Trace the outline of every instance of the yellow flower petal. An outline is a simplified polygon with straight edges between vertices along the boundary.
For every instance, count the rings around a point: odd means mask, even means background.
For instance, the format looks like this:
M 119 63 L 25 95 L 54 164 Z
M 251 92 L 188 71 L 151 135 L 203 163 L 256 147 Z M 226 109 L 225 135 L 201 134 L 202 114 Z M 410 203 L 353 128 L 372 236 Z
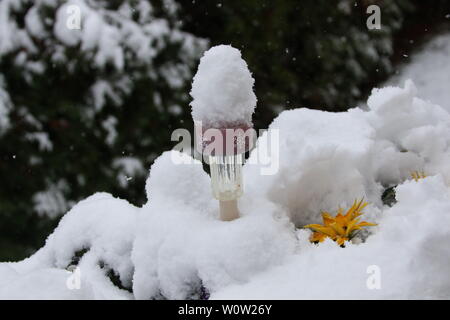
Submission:
M 327 212 L 323 212 L 322 215 L 323 222 L 325 226 L 331 225 L 330 224 L 335 222 L 335 218 L 331 217 L 331 215 Z
M 336 241 L 340 246 L 344 245 L 345 241 L 348 241 L 349 239 L 345 237 L 338 237 L 336 240 Z
M 329 226 L 335 231 L 337 235 L 345 235 L 346 233 L 344 227 L 340 225 L 338 223 L 334 223 Z
M 315 232 L 311 235 L 310 240 L 312 242 L 323 242 L 327 237 L 328 236 L 324 234 L 319 232 Z
M 311 225 L 307 225 L 303 228 L 309 228 L 315 230 L 313 231 L 324 233 L 324 234 L 329 236 L 332 237 L 336 235 L 336 232 L 331 228 L 330 227 L 317 224 L 309 224 Z
M 357 225 L 358 227 L 373 226 L 377 226 L 377 224 L 364 221 L 362 222 Z
M 359 221 L 359 219 L 355 219 L 353 220 L 347 225 L 347 229 L 345 230 L 346 232 L 346 236 L 349 236 L 352 232 Z
M 341 226 L 342 227 L 346 225 L 347 223 L 347 218 L 341 214 L 340 213 L 336 215 L 335 222 Z
M 344 241 L 348 241 L 356 234 L 353 232 L 368 226 L 376 226 L 376 224 L 364 221 L 360 222 L 359 216 L 363 214 L 362 210 L 369 204 L 362 199 L 360 200 L 355 200 L 349 210 L 348 210 L 344 216 L 342 207 L 338 209 L 336 217 L 332 217 L 328 212 L 322 212 L 323 225 L 319 224 L 310 224 L 303 227 L 313 229 L 313 233 L 310 238 L 310 242 L 323 242 L 325 238 L 330 238 L 343 247 Z

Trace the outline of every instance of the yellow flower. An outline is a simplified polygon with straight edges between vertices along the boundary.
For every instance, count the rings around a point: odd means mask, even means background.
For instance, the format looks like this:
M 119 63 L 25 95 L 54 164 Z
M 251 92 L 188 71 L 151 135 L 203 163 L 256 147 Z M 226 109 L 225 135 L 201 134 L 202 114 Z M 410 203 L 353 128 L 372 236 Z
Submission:
M 362 199 L 358 202 L 356 199 L 351 207 L 344 215 L 342 208 L 339 208 L 337 215 L 333 217 L 327 212 L 322 213 L 323 224 L 310 224 L 303 227 L 308 228 L 314 231 L 309 240 L 314 243 L 323 242 L 326 238 L 330 238 L 341 246 L 343 246 L 345 241 L 348 241 L 354 237 L 356 231 L 368 226 L 375 226 L 376 224 L 364 221 L 360 222 L 360 218 L 357 218 L 363 214 L 362 210 L 369 204 Z
M 421 179 L 426 178 L 427 176 L 423 171 L 419 172 L 420 171 L 413 171 L 412 173 L 411 171 L 411 176 L 416 182 Z

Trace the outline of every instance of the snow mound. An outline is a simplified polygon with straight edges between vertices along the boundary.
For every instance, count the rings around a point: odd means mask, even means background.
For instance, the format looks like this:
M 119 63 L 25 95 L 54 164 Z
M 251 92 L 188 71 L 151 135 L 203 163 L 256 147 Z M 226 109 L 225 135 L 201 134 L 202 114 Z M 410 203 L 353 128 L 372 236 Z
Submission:
M 447 182 L 450 182 L 449 160 L 450 150 L 449 138 L 450 134 L 450 114 L 441 107 L 415 97 L 417 90 L 414 84 L 408 79 L 404 89 L 392 87 L 373 90 L 372 94 L 368 101 L 371 112 L 367 113 L 368 120 L 377 132 L 377 153 L 379 154 L 378 179 L 385 184 L 397 184 L 409 176 L 413 167 L 417 170 L 422 170 L 431 175 L 441 173 Z
M 105 193 L 98 193 L 82 201 L 72 208 L 62 219 L 53 234 L 49 236 L 44 247 L 31 257 L 19 263 L 0 264 L 1 268 L 7 267 L 5 275 L 0 268 L 3 277 L 0 287 L 0 298 L 61 299 L 78 298 L 97 299 L 116 299 L 131 298 L 129 292 L 115 287 L 107 276 L 109 272 L 115 273 L 123 285 L 131 287 L 133 268 L 131 261 L 131 250 L 135 232 L 137 209 L 124 200 L 116 199 Z M 70 266 L 81 268 L 81 290 L 75 290 L 67 286 L 67 281 L 72 274 Z M 47 285 L 37 285 L 43 283 Z
M 244 173 L 247 182 L 245 198 L 255 199 L 266 198 L 281 206 L 282 210 L 288 213 L 294 223 L 299 226 L 317 221 L 322 210 L 336 210 L 340 205 L 345 206 L 352 203 L 354 199 L 364 197 L 375 203 L 379 202 L 381 189 L 373 178 L 374 162 L 373 156 L 375 131 L 367 122 L 361 110 L 353 110 L 347 113 L 330 113 L 305 109 L 299 109 L 284 112 L 270 125 L 269 130 L 279 130 L 280 139 L 279 150 L 273 149 L 276 153 L 271 156 L 279 160 L 279 169 L 276 174 L 265 176 L 258 174 L 261 169 L 258 165 L 246 165 Z M 266 136 L 259 139 L 257 149 L 253 151 L 251 157 L 255 156 L 260 152 L 258 148 L 265 147 L 270 144 L 261 140 L 269 138 Z
M 210 290 L 215 290 L 229 284 L 247 280 L 252 274 L 269 266 L 278 264 L 283 258 L 293 251 L 295 233 L 287 231 L 289 227 L 284 219 L 274 219 L 270 212 L 255 213 L 230 223 L 224 223 L 217 220 L 218 210 L 216 201 L 211 197 L 210 180 L 199 162 L 189 165 L 174 164 L 171 158 L 172 154 L 167 152 L 160 157 L 152 167 L 147 186 L 149 201 L 139 214 L 137 235 L 133 250 L 133 260 L 135 267 L 133 291 L 137 299 L 148 299 L 161 295 L 170 299 L 196 298 L 202 284 Z
M 193 81 L 192 88 L 190 93 L 193 99 L 191 103 L 193 120 L 202 121 L 205 126 L 220 128 L 227 125 L 251 125 L 251 118 L 255 108 L 257 100 L 253 90 L 254 81 L 246 63 L 242 58 L 239 50 L 227 45 L 219 45 L 208 50 L 201 59 L 198 69 Z
M 148 201 L 141 209 L 106 194 L 97 194 L 79 203 L 62 220 L 43 248 L 31 257 L 21 262 L 0 264 L 0 297 L 10 298 L 87 299 L 199 299 L 210 293 L 212 298 L 287 299 L 347 299 L 449 298 L 450 294 L 450 278 L 447 271 L 450 260 L 450 251 L 447 244 L 450 239 L 450 114 L 440 107 L 416 97 L 417 89 L 409 80 L 403 88 L 391 87 L 374 90 L 368 102 L 369 110 L 354 109 L 344 113 L 333 113 L 304 109 L 282 112 L 269 128 L 280 133 L 277 148 L 269 148 L 270 131 L 262 135 L 244 168 L 246 193 L 240 200 L 241 218 L 231 222 L 218 221 L 218 205 L 211 195 L 209 176 L 204 172 L 201 163 L 184 154 L 174 151 L 163 153 L 152 166 L 146 186 Z M 330 240 L 316 246 L 308 241 L 310 231 L 294 228 L 319 221 L 321 210 L 333 212 L 340 207 L 349 207 L 355 199 L 362 197 L 372 204 L 365 209 L 364 220 L 378 222 L 359 242 L 347 243 L 343 249 Z M 270 176 L 261 174 L 264 164 L 252 161 L 263 150 L 277 166 Z M 72 291 L 67 285 L 67 278 L 76 275 L 65 270 L 70 266 L 79 267 L 81 288 Z M 395 188 L 396 202 L 390 207 L 383 203 L 382 196 L 389 186 Z M 416 182 L 410 177 L 412 171 L 423 171 L 429 176 Z
M 305 238 L 298 254 L 293 255 L 288 263 L 269 270 L 256 276 L 248 283 L 230 286 L 212 295 L 212 299 L 398 299 L 448 299 L 450 292 L 450 277 L 448 277 L 448 265 L 450 261 L 450 250 L 448 246 L 450 239 L 450 196 L 448 187 L 439 175 L 417 182 L 409 181 L 397 187 L 397 195 L 398 203 L 391 208 L 385 210 L 376 234 L 368 238 L 366 242 L 361 244 L 348 244 L 344 250 L 330 240 L 318 246 L 309 243 Z M 379 286 L 371 286 L 370 277 L 375 270 L 379 276 Z

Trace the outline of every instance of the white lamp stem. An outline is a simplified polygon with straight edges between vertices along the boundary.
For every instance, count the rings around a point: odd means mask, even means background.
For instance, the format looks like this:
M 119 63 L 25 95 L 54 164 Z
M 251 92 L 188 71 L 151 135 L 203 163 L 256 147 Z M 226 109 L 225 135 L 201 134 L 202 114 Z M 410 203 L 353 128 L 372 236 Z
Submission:
M 236 219 L 239 218 L 239 213 L 237 204 L 237 200 L 235 199 L 236 200 L 223 201 L 221 200 L 219 201 L 220 205 L 220 219 L 223 221 L 231 221 Z

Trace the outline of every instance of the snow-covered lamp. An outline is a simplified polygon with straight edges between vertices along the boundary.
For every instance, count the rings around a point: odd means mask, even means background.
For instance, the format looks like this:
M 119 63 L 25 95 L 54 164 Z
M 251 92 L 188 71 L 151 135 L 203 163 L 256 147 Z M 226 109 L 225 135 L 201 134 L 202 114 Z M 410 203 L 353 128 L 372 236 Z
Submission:
M 193 119 L 195 123 L 196 143 L 196 148 L 206 159 L 210 165 L 213 196 L 220 201 L 221 220 L 232 220 L 238 217 L 237 199 L 243 194 L 243 186 L 242 167 L 244 160 L 244 155 L 253 145 L 255 134 L 252 123 L 252 115 L 256 106 L 257 99 L 253 91 L 254 80 L 239 50 L 227 45 L 219 45 L 208 50 L 201 59 L 199 66 L 192 85 L 191 95 L 193 99 L 191 103 Z

